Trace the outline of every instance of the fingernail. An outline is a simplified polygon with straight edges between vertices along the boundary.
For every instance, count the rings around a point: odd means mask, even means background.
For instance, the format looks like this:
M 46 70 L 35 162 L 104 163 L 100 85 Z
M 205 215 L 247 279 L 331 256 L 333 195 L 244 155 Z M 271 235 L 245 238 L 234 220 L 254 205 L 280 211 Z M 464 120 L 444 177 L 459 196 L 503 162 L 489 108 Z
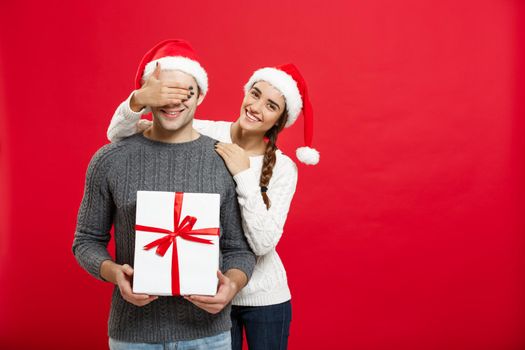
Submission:
M 188 95 L 188 99 L 191 99 L 191 95 Z
M 195 95 L 194 94 L 193 90 L 192 92 L 190 92 L 191 95 Z
M 190 85 L 189 90 L 193 90 L 193 86 L 191 86 Z

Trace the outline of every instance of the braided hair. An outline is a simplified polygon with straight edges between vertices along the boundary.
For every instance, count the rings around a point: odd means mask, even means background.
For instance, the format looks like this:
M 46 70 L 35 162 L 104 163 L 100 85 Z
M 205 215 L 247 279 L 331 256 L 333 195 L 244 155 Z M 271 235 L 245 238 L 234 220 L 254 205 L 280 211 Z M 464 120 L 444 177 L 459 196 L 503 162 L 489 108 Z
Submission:
M 270 208 L 271 204 L 270 200 L 266 192 L 269 183 L 273 173 L 273 168 L 276 162 L 277 141 L 278 135 L 283 129 L 285 125 L 288 118 L 288 114 L 285 110 L 279 119 L 276 124 L 265 133 L 265 136 L 268 140 L 265 151 L 264 155 L 262 168 L 260 180 L 261 193 L 264 202 L 268 210 Z

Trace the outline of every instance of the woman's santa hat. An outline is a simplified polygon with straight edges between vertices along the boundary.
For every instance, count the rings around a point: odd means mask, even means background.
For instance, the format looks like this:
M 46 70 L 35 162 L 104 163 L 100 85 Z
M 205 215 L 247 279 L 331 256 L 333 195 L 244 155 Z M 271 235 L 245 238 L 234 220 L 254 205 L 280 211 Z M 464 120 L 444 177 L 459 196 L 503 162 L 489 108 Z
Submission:
M 319 162 L 319 152 L 312 148 L 313 128 L 313 113 L 311 104 L 309 99 L 306 82 L 295 65 L 291 64 L 285 64 L 280 66 L 263 68 L 255 71 L 244 88 L 246 94 L 257 81 L 266 81 L 279 90 L 285 98 L 288 117 L 285 127 L 293 125 L 302 112 L 304 119 L 304 133 L 305 147 L 301 147 L 296 150 L 296 155 L 299 160 L 305 164 L 314 165 Z
M 207 73 L 201 65 L 194 50 L 188 42 L 178 39 L 168 39 L 157 44 L 144 55 L 138 69 L 135 79 L 136 90 L 142 86 L 142 82 L 150 75 L 154 72 L 157 64 L 160 64 L 161 70 L 179 70 L 194 77 L 202 94 L 206 95 L 208 88 L 208 80 Z

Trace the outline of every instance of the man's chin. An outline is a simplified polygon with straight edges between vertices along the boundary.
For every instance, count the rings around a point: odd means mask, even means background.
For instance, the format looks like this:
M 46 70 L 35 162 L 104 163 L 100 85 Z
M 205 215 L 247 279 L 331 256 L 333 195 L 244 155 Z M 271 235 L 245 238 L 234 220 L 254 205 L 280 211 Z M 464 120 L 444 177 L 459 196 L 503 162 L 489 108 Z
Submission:
M 175 132 L 181 129 L 183 129 L 186 124 L 176 123 L 159 123 L 159 128 L 162 130 L 170 132 Z
M 162 115 L 160 116 L 156 116 L 157 122 L 158 127 L 166 131 L 176 131 L 183 128 L 188 124 L 191 124 L 193 118 L 187 118 L 187 116 L 182 115 L 176 118 L 169 118 L 163 117 Z
M 159 129 L 169 132 L 174 132 L 183 129 L 189 124 L 191 125 L 192 123 L 193 118 L 190 119 L 178 118 L 171 120 L 167 120 L 163 118 L 159 118 L 158 123 L 157 122 Z

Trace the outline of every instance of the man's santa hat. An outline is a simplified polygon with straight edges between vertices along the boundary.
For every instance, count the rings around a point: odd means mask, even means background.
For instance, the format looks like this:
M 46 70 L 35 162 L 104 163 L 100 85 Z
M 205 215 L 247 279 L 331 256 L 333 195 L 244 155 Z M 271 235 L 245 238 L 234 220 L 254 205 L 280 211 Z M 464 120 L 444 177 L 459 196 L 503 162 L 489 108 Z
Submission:
M 195 52 L 189 43 L 183 40 L 177 39 L 168 39 L 157 44 L 144 55 L 138 69 L 135 80 L 136 89 L 139 89 L 142 85 L 143 80 L 153 73 L 158 63 L 162 70 L 179 70 L 194 77 L 202 94 L 206 95 L 208 88 L 208 79 L 207 74 L 203 67 L 199 64 L 199 61 Z
M 275 67 L 269 67 L 260 69 L 255 71 L 244 88 L 246 94 L 257 81 L 266 81 L 281 92 L 285 98 L 288 117 L 285 127 L 293 125 L 302 112 L 304 119 L 304 133 L 305 147 L 301 147 L 296 150 L 296 155 L 299 160 L 305 164 L 314 165 L 319 162 L 319 152 L 312 148 L 313 128 L 313 113 L 311 104 L 309 99 L 306 82 L 295 65 L 291 64 L 286 64 Z

